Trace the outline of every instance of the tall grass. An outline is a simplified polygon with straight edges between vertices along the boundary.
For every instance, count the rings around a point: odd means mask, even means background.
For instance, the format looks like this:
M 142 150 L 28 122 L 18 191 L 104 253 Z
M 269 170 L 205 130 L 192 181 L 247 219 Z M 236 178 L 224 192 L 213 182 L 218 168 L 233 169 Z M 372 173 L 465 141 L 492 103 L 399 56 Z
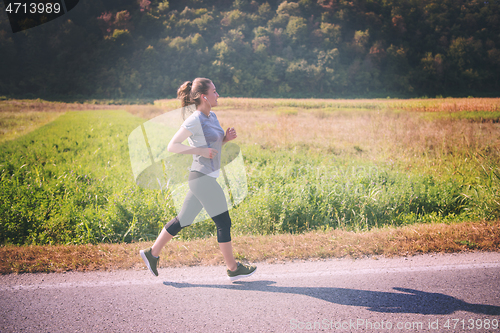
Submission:
M 495 120 L 478 117 L 426 117 L 431 112 L 422 112 L 422 104 L 427 108 L 436 101 L 414 100 L 381 100 L 351 101 L 315 100 L 221 99 L 217 114 L 223 128 L 236 127 L 238 134 L 237 142 L 242 148 L 248 177 L 249 195 L 231 214 L 234 234 L 263 234 L 296 233 L 318 229 L 366 230 L 387 225 L 403 225 L 418 222 L 438 221 L 491 220 L 500 216 L 500 126 Z M 162 226 L 175 215 L 175 210 L 167 193 L 135 187 L 129 164 L 127 138 L 131 131 L 144 121 L 174 107 L 176 100 L 159 101 L 155 105 L 126 107 L 129 112 L 108 110 L 68 112 L 49 124 L 18 139 L 0 144 L 0 242 L 4 244 L 72 244 L 107 242 L 128 242 L 155 238 Z M 213 222 L 205 221 L 183 230 L 178 238 L 188 239 L 215 234 Z M 472 99 L 462 104 L 472 109 L 453 113 L 476 112 L 472 108 L 484 102 Z M 494 100 L 487 111 L 494 115 L 498 100 Z M 388 103 L 401 103 L 398 109 L 392 109 Z
M 320 154 L 289 153 L 285 151 L 272 151 L 264 152 L 257 148 L 246 147 L 244 150 L 249 180 L 249 196 L 231 215 L 234 221 L 233 229 L 236 234 L 265 234 L 296 233 L 318 229 L 369 230 L 376 227 L 405 225 L 420 222 L 447 222 L 490 219 L 498 218 L 498 207 L 494 202 L 498 197 L 499 182 L 495 178 L 487 188 L 477 183 L 473 184 L 454 175 L 443 176 L 421 173 L 407 173 L 386 164 L 359 161 Z M 205 222 L 189 230 L 191 236 L 201 236 L 212 223 Z

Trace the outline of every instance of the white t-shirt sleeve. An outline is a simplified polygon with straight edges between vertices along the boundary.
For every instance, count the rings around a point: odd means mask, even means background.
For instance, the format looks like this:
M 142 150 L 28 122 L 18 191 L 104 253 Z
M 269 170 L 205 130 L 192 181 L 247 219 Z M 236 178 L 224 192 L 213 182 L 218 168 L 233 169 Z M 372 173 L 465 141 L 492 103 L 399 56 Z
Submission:
M 191 146 L 200 147 L 206 146 L 206 142 L 205 138 L 199 117 L 193 114 L 187 118 L 181 126 L 193 134 L 188 138 L 188 141 Z
M 200 125 L 200 124 L 199 120 L 191 115 L 185 120 L 181 126 L 182 127 L 186 129 L 193 134 L 195 134 L 197 129 Z

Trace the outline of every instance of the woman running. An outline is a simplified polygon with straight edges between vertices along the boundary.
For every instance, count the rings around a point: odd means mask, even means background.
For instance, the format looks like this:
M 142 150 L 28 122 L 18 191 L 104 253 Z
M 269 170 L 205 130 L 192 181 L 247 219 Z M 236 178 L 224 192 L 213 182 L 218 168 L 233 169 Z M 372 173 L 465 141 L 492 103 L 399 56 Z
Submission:
M 183 228 L 192 224 L 203 207 L 217 225 L 217 239 L 227 267 L 227 274 L 231 281 L 250 276 L 256 270 L 256 266 L 246 266 L 236 261 L 233 255 L 230 232 L 231 222 L 224 193 L 215 179 L 219 176 L 222 146 L 237 137 L 235 129 L 230 127 L 224 132 L 215 114 L 211 109 L 217 105 L 218 94 L 214 85 L 211 80 L 204 78 L 197 78 L 193 81 L 188 81 L 182 84 L 176 93 L 184 108 L 195 103 L 196 109 L 184 122 L 168 144 L 167 150 L 172 153 L 187 154 L 193 154 L 193 160 L 188 179 L 189 189 L 179 214 L 167 223 L 151 248 L 146 250 L 141 250 L 140 254 L 149 270 L 156 276 L 158 276 L 157 266 L 161 249 Z M 187 138 L 189 146 L 182 144 Z

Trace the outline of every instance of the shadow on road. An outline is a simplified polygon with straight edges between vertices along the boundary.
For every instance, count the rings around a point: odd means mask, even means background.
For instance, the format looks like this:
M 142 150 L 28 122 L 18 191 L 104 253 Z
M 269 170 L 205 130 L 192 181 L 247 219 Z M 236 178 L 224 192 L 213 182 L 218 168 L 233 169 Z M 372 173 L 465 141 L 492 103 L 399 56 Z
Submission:
M 286 287 L 272 286 L 277 282 L 271 281 L 251 281 L 249 282 L 237 281 L 229 285 L 199 284 L 168 282 L 163 282 L 164 285 L 179 288 L 213 288 L 218 289 L 241 290 L 303 295 L 312 297 L 333 303 L 345 305 L 366 307 L 370 311 L 388 313 L 402 313 L 442 315 L 451 314 L 457 311 L 465 311 L 479 314 L 496 315 L 500 315 L 500 306 L 485 305 L 468 303 L 453 297 L 439 293 L 434 293 L 404 288 L 393 288 L 396 292 L 386 292 L 340 288 L 314 287 Z

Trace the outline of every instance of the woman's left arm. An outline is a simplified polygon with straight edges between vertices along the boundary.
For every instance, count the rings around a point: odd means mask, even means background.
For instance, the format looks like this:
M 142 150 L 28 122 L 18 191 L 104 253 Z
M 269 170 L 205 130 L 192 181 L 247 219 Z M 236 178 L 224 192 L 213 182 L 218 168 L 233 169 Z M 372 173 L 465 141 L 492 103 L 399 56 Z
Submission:
M 237 138 L 237 136 L 236 132 L 234 128 L 228 128 L 226 132 L 225 136 L 223 140 L 223 144 L 227 143 L 228 142 Z

